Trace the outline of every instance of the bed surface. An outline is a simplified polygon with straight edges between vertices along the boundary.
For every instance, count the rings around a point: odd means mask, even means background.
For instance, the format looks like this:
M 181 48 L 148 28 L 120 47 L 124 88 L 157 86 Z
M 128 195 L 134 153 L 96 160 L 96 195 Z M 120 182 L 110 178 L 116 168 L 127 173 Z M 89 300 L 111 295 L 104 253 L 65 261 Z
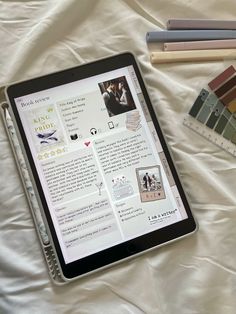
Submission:
M 199 224 L 199 231 L 194 235 L 108 269 L 61 287 L 55 286 L 51 283 L 33 224 L 27 202 L 3 125 L 0 119 L 0 313 L 69 313 L 109 313 L 200 314 L 233 314 L 236 310 L 236 207 L 235 158 L 182 125 L 183 119 L 201 88 L 213 75 L 221 72 L 230 63 L 218 62 L 180 63 L 157 65 L 151 65 L 148 52 L 153 47 L 147 47 L 144 36 L 148 30 L 164 29 L 168 18 L 198 18 L 235 19 L 236 4 L 233 0 L 217 1 L 146 0 L 84 1 L 69 0 L 65 1 L 28 1 L 0 1 L 0 85 L 56 71 L 124 51 L 132 51 L 137 57 L 153 104 L 171 150 L 194 214 Z

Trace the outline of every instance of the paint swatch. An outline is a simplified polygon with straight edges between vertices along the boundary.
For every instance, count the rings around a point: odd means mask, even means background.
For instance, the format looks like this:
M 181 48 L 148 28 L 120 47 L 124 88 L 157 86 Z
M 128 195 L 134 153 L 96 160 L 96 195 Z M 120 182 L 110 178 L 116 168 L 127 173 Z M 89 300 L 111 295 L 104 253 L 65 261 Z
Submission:
M 203 89 L 200 92 L 192 106 L 189 112 L 189 116 L 192 119 L 185 119 L 184 123 L 202 135 L 223 148 L 227 150 L 235 156 L 236 156 L 236 71 L 234 67 L 230 66 L 207 84 L 211 90 Z
M 224 105 L 228 107 L 235 99 L 236 101 L 236 71 L 233 65 L 229 67 L 224 71 L 207 84 L 210 88 L 221 101 Z M 229 111 L 233 112 L 232 109 Z
M 236 119 L 232 113 L 223 104 L 216 96 L 214 93 L 209 93 L 208 96 L 204 102 L 200 104 L 199 99 L 199 95 L 194 103 L 189 113 L 193 117 L 201 123 L 204 124 L 211 129 L 214 129 L 217 133 L 221 135 L 228 140 L 232 138 L 236 132 Z M 200 95 L 203 92 L 201 91 Z
M 228 110 L 232 113 L 236 112 L 236 99 L 231 102 L 230 103 L 227 108 L 228 108 Z
M 234 66 L 230 65 L 232 66 L 229 67 L 224 71 L 216 77 L 211 81 L 208 84 L 209 88 L 214 91 L 215 90 L 222 85 L 222 83 L 226 82 L 231 76 L 235 74 L 236 70 L 235 70 Z

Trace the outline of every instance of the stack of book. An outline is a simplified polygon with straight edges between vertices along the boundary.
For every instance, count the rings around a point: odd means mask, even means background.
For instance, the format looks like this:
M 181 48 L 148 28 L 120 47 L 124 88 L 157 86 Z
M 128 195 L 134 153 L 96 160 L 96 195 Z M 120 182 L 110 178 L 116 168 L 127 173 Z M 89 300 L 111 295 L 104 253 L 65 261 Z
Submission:
M 236 58 L 236 20 L 219 20 L 197 19 L 170 19 L 167 23 L 167 30 L 146 32 L 146 40 L 148 43 L 153 42 L 159 42 L 163 43 L 163 51 L 152 52 L 150 57 L 152 63 L 160 63 L 192 61 L 204 61 L 211 60 L 215 61 Z

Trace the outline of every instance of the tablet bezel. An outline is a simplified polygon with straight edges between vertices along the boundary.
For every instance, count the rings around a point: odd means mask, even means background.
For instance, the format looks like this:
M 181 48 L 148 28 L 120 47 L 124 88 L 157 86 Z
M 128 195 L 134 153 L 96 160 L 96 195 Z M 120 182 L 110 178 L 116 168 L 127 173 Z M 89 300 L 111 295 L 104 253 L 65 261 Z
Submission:
M 63 274 L 66 280 L 80 276 L 109 265 L 129 257 L 172 241 L 192 233 L 196 230 L 197 226 L 189 206 L 187 199 L 180 181 L 156 116 L 150 100 L 137 63 L 133 54 L 126 52 L 72 68 L 21 82 L 8 86 L 6 90 L 6 94 L 9 100 L 16 125 L 21 137 L 28 163 L 30 166 L 30 171 L 37 189 L 39 201 L 42 205 L 47 222 L 60 265 Z M 188 218 L 167 226 L 122 243 L 68 264 L 65 263 L 56 233 L 39 178 L 19 115 L 14 99 L 15 98 L 72 82 L 131 65 L 133 66 L 154 125 L 177 187 L 187 213 Z

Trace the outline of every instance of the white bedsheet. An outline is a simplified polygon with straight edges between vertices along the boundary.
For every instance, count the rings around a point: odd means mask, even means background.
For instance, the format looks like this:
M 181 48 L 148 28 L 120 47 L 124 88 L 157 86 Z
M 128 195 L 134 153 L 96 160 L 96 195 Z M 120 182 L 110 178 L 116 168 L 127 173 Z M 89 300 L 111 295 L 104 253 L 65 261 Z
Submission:
M 0 85 L 66 68 L 126 50 L 133 52 L 137 57 L 144 75 L 156 113 L 162 125 L 191 204 L 194 214 L 198 220 L 200 229 L 195 235 L 109 269 L 62 287 L 56 287 L 50 281 L 34 228 L 27 203 L 3 125 L 0 120 L 0 313 L 81 313 L 124 313 L 197 314 L 201 313 L 218 314 L 236 314 L 236 209 L 235 158 L 186 128 L 182 123 L 183 118 L 203 85 L 208 81 L 211 74 L 223 70 L 225 64 L 221 62 L 161 65 L 152 66 L 149 61 L 148 49 L 145 40 L 146 31 L 165 27 L 167 19 L 173 17 L 235 19 L 236 2 L 231 0 L 218 1 L 214 0 L 148 0 L 80 1 L 72 0 L 26 1 L 0 1 Z

